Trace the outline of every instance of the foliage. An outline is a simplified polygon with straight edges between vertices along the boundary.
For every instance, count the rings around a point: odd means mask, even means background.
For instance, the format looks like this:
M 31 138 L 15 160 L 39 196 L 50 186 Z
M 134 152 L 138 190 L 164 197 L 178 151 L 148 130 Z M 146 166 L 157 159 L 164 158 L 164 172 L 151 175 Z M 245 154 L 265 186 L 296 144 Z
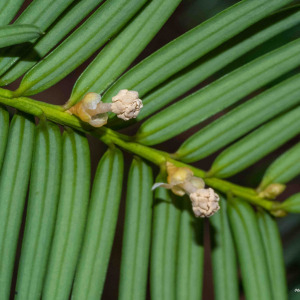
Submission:
M 33 0 L 13 23 L 9 24 L 23 4 L 22 0 L 3 0 L 0 7 L 0 103 L 0 299 L 34 299 L 101 299 L 118 220 L 122 190 L 127 190 L 119 290 L 119 299 L 146 299 L 149 276 L 151 299 L 201 299 L 204 268 L 204 221 L 195 218 L 188 199 L 177 197 L 161 187 L 152 193 L 153 176 L 159 168 L 158 182 L 166 181 L 166 161 L 180 167 L 187 167 L 221 195 L 221 211 L 209 219 L 215 299 L 233 300 L 239 298 L 239 268 L 241 272 L 242 291 L 248 300 L 287 299 L 287 285 L 280 237 L 275 216 L 284 216 L 288 213 L 300 214 L 300 193 L 293 194 L 283 203 L 275 199 L 288 183 L 300 174 L 300 154 L 299 143 L 294 144 L 268 167 L 257 189 L 239 185 L 223 179 L 239 173 L 300 134 L 300 75 L 297 69 L 300 64 L 300 40 L 297 36 L 244 63 L 243 59 L 276 37 L 298 27 L 300 22 L 300 6 L 289 0 L 243 0 L 180 36 L 127 70 L 172 14 L 181 1 L 177 0 L 82 0 Z M 107 126 L 96 129 L 65 112 L 88 92 L 103 93 L 103 102 L 108 102 L 122 89 L 137 90 L 145 106 L 134 121 L 124 122 L 110 114 Z M 52 105 L 26 97 L 45 91 L 68 75 L 101 48 L 99 52 L 77 80 L 65 106 Z M 86 135 L 91 135 L 109 146 L 99 163 L 95 177 L 91 184 L 90 152 Z M 175 137 L 192 128 L 196 130 L 172 154 L 150 147 Z M 220 151 L 207 172 L 190 164 Z M 122 186 L 124 171 L 122 149 L 134 155 L 126 182 Z M 139 124 L 136 134 L 130 137 L 117 131 L 135 123 Z M 3 87 L 22 77 L 20 85 L 15 91 Z M 211 83 L 191 93 L 200 83 L 212 76 Z M 11 107 L 17 110 L 10 121 Z M 202 121 L 212 121 L 204 127 Z M 223 116 L 211 120 L 218 113 Z

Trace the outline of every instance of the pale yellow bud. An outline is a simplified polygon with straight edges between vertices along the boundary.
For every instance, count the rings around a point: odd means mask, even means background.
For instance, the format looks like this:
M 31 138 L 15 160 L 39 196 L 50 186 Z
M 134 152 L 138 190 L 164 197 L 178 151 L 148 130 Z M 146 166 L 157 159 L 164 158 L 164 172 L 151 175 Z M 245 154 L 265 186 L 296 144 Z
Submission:
M 91 126 L 96 127 L 101 127 L 107 123 L 108 116 L 105 110 L 102 109 L 102 106 L 104 106 L 106 110 L 106 104 L 102 103 L 100 94 L 94 93 L 87 93 L 83 99 L 75 105 L 68 110 L 68 112 L 77 116 L 78 117 L 83 121 L 89 123 Z
M 167 180 L 169 184 L 173 184 L 174 185 L 182 183 L 186 181 L 189 181 L 193 175 L 193 173 L 189 168 L 185 167 L 177 167 L 171 163 L 169 162 L 166 163 L 166 164 L 168 176 Z
M 286 186 L 282 184 L 278 183 L 275 183 L 268 185 L 264 190 L 259 193 L 259 196 L 263 198 L 274 199 L 280 194 L 284 191 Z
M 154 185 L 155 188 L 160 186 L 169 189 L 171 189 L 174 194 L 181 196 L 195 192 L 198 188 L 204 188 L 205 184 L 202 178 L 197 177 L 193 176 L 194 173 L 189 168 L 185 167 L 177 167 L 173 164 L 169 162 L 166 163 L 166 168 L 168 175 L 167 180 L 169 184 L 159 183 Z

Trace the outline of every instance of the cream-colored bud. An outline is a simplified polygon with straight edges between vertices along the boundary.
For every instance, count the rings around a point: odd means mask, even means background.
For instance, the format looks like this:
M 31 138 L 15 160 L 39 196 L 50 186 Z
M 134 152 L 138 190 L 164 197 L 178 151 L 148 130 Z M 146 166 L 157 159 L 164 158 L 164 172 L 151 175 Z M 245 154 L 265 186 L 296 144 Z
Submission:
M 190 198 L 192 203 L 192 208 L 194 213 L 196 217 L 210 217 L 220 209 L 219 203 L 219 197 L 214 191 L 211 187 L 207 189 L 199 189 L 195 192 L 190 194 Z
M 111 109 L 113 113 L 117 114 L 117 117 L 122 119 L 126 121 L 130 120 L 128 119 L 136 118 L 140 111 L 143 106 L 142 101 L 139 97 L 138 92 L 134 91 L 129 91 L 126 89 L 124 89 L 119 91 L 119 92 L 116 96 L 112 97 L 112 100 Z
M 208 217 L 212 215 L 219 210 L 219 197 L 212 188 L 204 189 L 205 183 L 203 179 L 195 176 L 192 170 L 186 167 L 178 167 L 168 161 L 166 164 L 166 169 L 168 174 L 167 181 L 169 183 L 154 183 L 152 190 L 158 187 L 163 187 L 172 191 L 175 195 L 182 196 L 186 194 L 190 197 L 192 204 L 192 208 L 194 213 L 196 217 Z
M 106 124 L 107 124 L 108 116 L 106 112 L 109 111 L 110 109 L 110 105 L 108 110 L 107 104 L 103 103 L 102 103 L 100 94 L 94 93 L 87 93 L 83 99 L 67 111 L 68 112 L 77 116 L 78 117 L 83 121 L 89 123 L 91 126 L 96 127 L 101 127 Z

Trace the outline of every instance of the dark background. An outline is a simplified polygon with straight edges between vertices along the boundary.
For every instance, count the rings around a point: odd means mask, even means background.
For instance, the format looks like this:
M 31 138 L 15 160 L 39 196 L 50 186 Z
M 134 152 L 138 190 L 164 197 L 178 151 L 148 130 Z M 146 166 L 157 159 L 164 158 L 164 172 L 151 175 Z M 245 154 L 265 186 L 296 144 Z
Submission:
M 133 65 L 140 61 L 144 58 L 170 41 L 224 9 L 239 1 L 229 0 L 185 0 L 176 10 L 175 12 L 148 46 L 135 61 Z M 294 215 L 279 221 L 283 238 L 285 250 L 285 260 L 288 267 L 288 278 L 290 288 L 300 283 L 300 216 Z M 103 299 L 117 299 L 119 275 L 121 255 L 123 226 L 125 203 L 125 192 L 120 207 L 120 215 L 118 225 L 104 290 Z M 36 99 L 54 104 L 63 104 L 67 101 L 73 86 L 79 76 L 88 64 L 97 54 L 96 52 L 91 58 L 60 82 L 46 91 L 32 97 Z M 279 155 L 299 140 L 299 137 L 287 143 L 287 144 L 243 172 L 231 178 L 230 180 L 246 186 L 256 187 L 260 180 L 266 167 Z M 295 38 L 299 35 L 299 27 L 282 34 L 252 51 L 235 62 L 228 67 L 226 71 L 237 67 L 269 50 Z M 213 299 L 213 287 L 210 258 L 209 235 L 209 228 L 206 220 L 205 227 L 205 259 L 203 293 L 203 299 Z M 193 133 L 197 131 L 207 123 L 207 122 L 195 127 L 169 141 L 157 146 L 157 148 L 170 152 L 174 152 L 183 141 Z M 105 145 L 93 138 L 89 137 L 91 149 L 92 163 L 92 172 L 94 173 L 100 158 L 106 149 Z M 280 198 L 284 200 L 287 196 L 300 190 L 299 177 L 291 182 L 286 190 Z M 195 164 L 201 168 L 207 170 L 210 166 L 213 160 L 219 152 Z M 193 91 L 203 86 L 222 75 L 222 72 L 219 72 L 194 89 Z M 131 158 L 130 154 L 125 153 L 125 175 L 127 172 L 130 164 Z M 124 131 L 128 135 L 134 134 L 138 125 L 131 127 Z M 9 86 L 10 90 L 18 87 L 19 80 Z M 25 1 L 22 10 L 32 1 Z M 124 176 L 124 192 L 126 189 L 126 175 Z M 220 115 L 209 119 L 208 122 Z

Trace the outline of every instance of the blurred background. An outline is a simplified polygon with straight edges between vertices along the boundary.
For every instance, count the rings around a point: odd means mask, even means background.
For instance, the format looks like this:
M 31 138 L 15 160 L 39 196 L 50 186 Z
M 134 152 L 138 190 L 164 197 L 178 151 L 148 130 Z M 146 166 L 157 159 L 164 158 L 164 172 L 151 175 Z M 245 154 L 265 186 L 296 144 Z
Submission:
M 234 0 L 184 0 L 157 35 L 132 65 L 137 63 L 170 41 L 224 9 L 238 2 Z M 286 218 L 279 220 L 280 231 L 282 236 L 287 270 L 287 277 L 290 291 L 296 287 L 300 288 L 300 215 L 291 215 Z M 126 183 L 126 174 L 124 180 L 124 193 L 120 208 L 120 214 L 115 239 L 104 290 L 103 299 L 117 299 L 122 242 L 123 224 L 125 205 Z M 219 72 L 188 93 L 190 93 L 204 86 L 213 80 L 264 53 L 298 37 L 300 33 L 299 27 L 283 33 L 264 44 L 256 48 L 231 64 L 226 69 Z M 46 91 L 32 97 L 45 102 L 62 105 L 67 101 L 75 82 L 81 73 L 101 49 L 87 61 L 63 80 Z M 282 147 L 269 155 L 247 170 L 231 178 L 230 181 L 255 188 L 259 182 L 266 168 L 275 158 L 299 141 L 299 137 L 292 140 Z M 203 299 L 214 299 L 210 254 L 209 226 L 206 220 L 205 227 L 205 259 L 203 291 Z M 175 138 L 155 147 L 173 153 L 185 139 L 214 119 L 220 116 L 219 114 Z M 89 137 L 92 160 L 92 171 L 94 175 L 99 160 L 106 149 L 105 145 L 93 138 Z M 293 193 L 300 191 L 300 178 L 295 178 L 288 186 L 285 192 L 281 196 L 281 200 Z M 194 164 L 202 169 L 208 170 L 214 158 L 218 155 L 220 151 Z M 125 174 L 127 173 L 131 160 L 131 156 L 125 153 Z M 133 135 L 139 125 L 137 124 L 123 131 L 129 135 Z M 300 294 L 291 292 L 290 299 L 300 299 Z M 7 87 L 13 90 L 17 88 L 20 80 Z M 32 1 L 25 1 L 22 10 Z M 292 75 L 287 73 L 286 78 Z

